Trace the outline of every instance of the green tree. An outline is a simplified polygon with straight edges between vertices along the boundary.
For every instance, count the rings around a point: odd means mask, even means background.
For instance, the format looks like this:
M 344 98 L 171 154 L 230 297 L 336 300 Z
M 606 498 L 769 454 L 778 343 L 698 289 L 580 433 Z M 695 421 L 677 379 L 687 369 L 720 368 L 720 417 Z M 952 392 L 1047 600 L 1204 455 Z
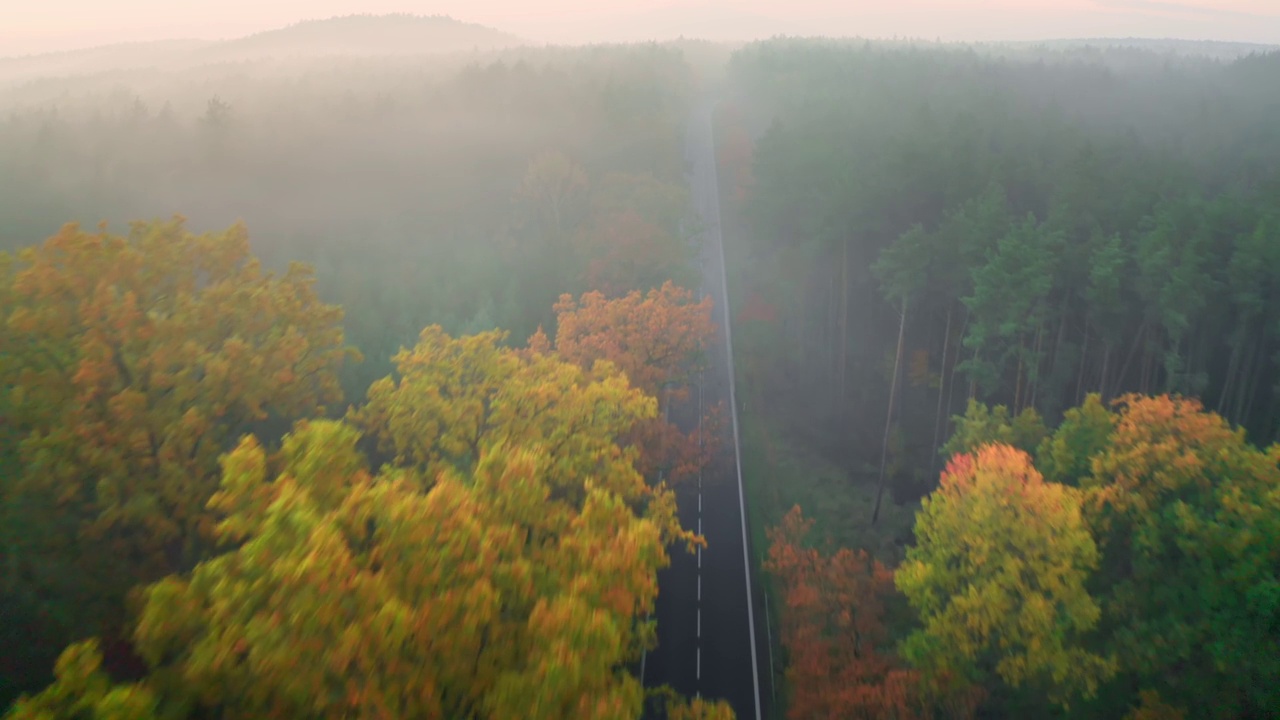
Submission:
M 1116 423 L 1116 417 L 1104 407 L 1099 394 L 1091 392 L 1080 407 L 1068 410 L 1064 415 L 1063 420 L 1053 433 L 1041 441 L 1036 452 L 1036 465 L 1047 481 L 1076 486 L 1091 475 L 1092 460 L 1107 449 Z
M 940 451 L 945 459 L 958 454 L 971 453 L 986 444 L 1006 444 L 1027 453 L 1033 453 L 1049 433 L 1037 411 L 1033 408 L 1027 408 L 1011 419 L 1007 407 L 999 404 L 993 408 L 975 400 L 970 400 L 965 415 L 952 417 L 956 429 Z

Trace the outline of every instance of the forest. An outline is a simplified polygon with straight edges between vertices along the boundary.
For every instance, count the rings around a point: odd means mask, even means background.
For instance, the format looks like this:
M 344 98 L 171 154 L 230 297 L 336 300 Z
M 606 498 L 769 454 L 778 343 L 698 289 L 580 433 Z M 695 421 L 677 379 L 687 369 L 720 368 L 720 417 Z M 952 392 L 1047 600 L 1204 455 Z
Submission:
M 776 718 L 1273 718 L 1280 701 L 1280 81 L 1280 54 L 1197 55 L 1193 48 L 958 45 L 780 39 L 734 47 L 700 42 L 297 58 L 221 56 L 159 68 L 25 76 L 0 86 L 0 351 L 0 703 L 9 718 L 546 718 L 732 718 L 727 703 L 642 686 L 635 665 L 657 637 L 651 614 L 670 557 L 707 545 L 678 521 L 675 488 L 733 454 L 665 419 L 706 365 L 716 307 L 700 293 L 699 225 L 686 175 L 684 128 L 698 98 L 717 97 L 716 134 L 747 504 L 770 615 Z
M 641 687 L 631 667 L 655 640 L 650 620 L 658 569 L 704 540 L 678 525 L 670 486 L 709 461 L 716 445 L 693 443 L 660 414 L 683 391 L 712 332 L 709 303 L 696 299 L 692 214 L 683 176 L 681 135 L 697 75 L 676 47 L 641 46 L 496 51 L 469 56 L 217 61 L 160 73 L 129 70 L 18 83 L 3 98 L 7 116 L 0 131 L 0 234 L 11 254 L 0 256 L 0 458 L 3 468 L 0 700 L 15 717 L 637 717 L 643 704 L 665 706 L 671 717 L 724 717 L 727 706 Z
M 772 588 L 791 717 L 995 717 L 1274 718 L 1280 634 L 1280 472 L 1280 314 L 1280 53 L 1226 59 L 1117 47 L 963 47 L 780 39 L 744 47 L 731 59 L 718 126 L 722 190 L 734 216 L 735 346 L 742 389 L 759 452 L 753 521 L 767 526 Z

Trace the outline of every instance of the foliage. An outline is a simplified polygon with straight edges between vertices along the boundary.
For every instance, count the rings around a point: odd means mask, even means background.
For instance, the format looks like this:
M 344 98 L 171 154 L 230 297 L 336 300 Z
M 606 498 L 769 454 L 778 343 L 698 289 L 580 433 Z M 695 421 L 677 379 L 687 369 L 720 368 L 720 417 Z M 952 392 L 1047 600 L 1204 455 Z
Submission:
M 908 660 L 930 677 L 945 673 L 981 681 L 992 672 L 1014 688 L 1027 684 L 1044 691 L 1053 702 L 1065 706 L 1076 696 L 1090 697 L 1114 671 L 1114 661 L 1090 652 L 1081 638 L 1097 625 L 1101 611 L 1084 587 L 1089 573 L 1098 563 L 1097 551 L 1080 508 L 1080 490 L 1045 482 L 1024 452 L 1006 445 L 983 445 L 975 453 L 955 455 L 948 464 L 939 488 L 923 502 L 916 526 L 917 541 L 894 579 L 920 614 L 925 627 L 911 634 L 903 649 Z
M 1280 447 L 1265 452 L 1247 444 L 1243 433 L 1190 398 L 1125 396 L 1118 401 L 1121 409 L 1109 444 L 1093 463 L 1093 474 L 1085 481 L 1087 517 L 1103 552 L 1100 582 L 1105 627 L 1122 666 L 1172 702 L 1188 707 L 1212 708 L 1213 717 L 1252 716 L 1276 707 L 1280 700 L 1272 679 L 1280 670 L 1275 651 L 1280 623 Z
M 244 544 L 197 567 L 189 579 L 173 577 L 151 586 L 135 638 L 152 665 L 176 664 L 199 700 L 231 717 L 332 717 L 350 714 L 390 717 L 634 717 L 643 699 L 640 685 L 624 668 L 649 641 L 651 629 L 632 620 L 650 611 L 657 592 L 656 571 L 667 563 L 659 524 L 635 516 L 619 496 L 604 487 L 589 487 L 578 511 L 554 504 L 556 463 L 544 450 L 502 445 L 487 447 L 468 474 L 447 468 L 430 484 L 411 471 L 388 469 L 375 478 L 362 468 L 355 449 L 358 433 L 342 423 L 322 421 L 301 424 L 286 443 L 279 474 L 271 481 L 265 452 L 249 437 L 225 461 L 222 489 L 210 503 L 226 515 L 218 530 L 226 540 Z
M 555 489 L 551 500 L 579 509 L 592 488 L 608 489 L 624 502 L 643 510 L 663 531 L 665 539 L 692 541 L 693 536 L 679 529 L 673 496 L 664 484 L 649 486 L 635 469 L 636 449 L 617 444 L 637 423 L 656 417 L 656 402 L 631 385 L 608 361 L 599 361 L 587 370 L 533 350 L 520 351 L 499 346 L 504 333 L 492 332 L 454 339 L 435 326 L 424 329 L 417 345 L 396 355 L 397 373 L 372 385 L 367 404 L 350 412 L 351 422 L 377 440 L 379 449 L 392 455 L 397 466 L 415 469 L 430 483 L 445 470 L 469 474 L 481 457 L 498 446 L 543 447 L 551 463 L 546 481 Z
M 1036 464 L 1046 481 L 1075 486 L 1090 476 L 1093 458 L 1099 455 L 1108 447 L 1116 422 L 1116 417 L 1103 405 L 1099 393 L 1090 393 L 1081 406 L 1066 411 L 1062 421 L 1052 434 L 1044 438 L 1036 452 Z
M 1140 694 L 1140 704 L 1125 716 L 1125 720 L 1185 720 L 1185 713 L 1180 709 L 1172 706 L 1164 702 L 1157 692 L 1144 690 Z
M 699 697 L 689 700 L 682 698 L 667 686 L 648 690 L 649 697 L 665 715 L 668 720 L 733 720 L 735 716 L 727 701 L 710 701 Z
M 896 497 L 914 499 L 936 475 L 937 447 L 950 435 L 947 418 L 964 412 L 969 398 L 1016 416 L 1031 407 L 1050 424 L 1092 392 L 1106 402 L 1124 392 L 1195 394 L 1265 444 L 1280 433 L 1280 354 L 1275 353 L 1277 324 L 1260 311 L 1280 301 L 1275 250 L 1280 135 L 1271 116 L 1277 99 L 1275 58 L 1223 61 L 1130 47 L 958 46 L 781 38 L 746 45 L 734 54 L 726 81 L 724 145 L 731 128 L 750 130 L 752 166 L 740 217 L 725 219 L 737 229 L 730 283 L 776 302 L 778 322 L 752 327 L 735 360 L 751 371 L 750 384 L 810 448 L 852 468 L 879 462 L 886 423 L 903 428 L 903 471 L 895 480 Z M 896 356 L 900 329 L 914 381 L 896 389 L 887 381 L 883 358 Z M 726 146 L 726 167 L 737 164 Z
M 101 669 L 102 657 L 97 640 L 91 639 L 70 646 L 63 651 L 56 664 L 54 683 L 34 697 L 22 697 L 4 715 L 5 720 L 59 720 L 63 718 L 83 718 L 87 720 L 151 720 L 157 717 L 155 700 L 149 689 L 139 685 L 114 685 Z
M 893 573 L 860 549 L 856 552 L 843 548 L 828 556 L 804 544 L 813 524 L 796 505 L 784 518 L 781 525 L 768 531 L 770 546 L 765 569 L 776 576 L 783 586 L 782 639 L 788 658 L 786 675 L 790 692 L 789 718 L 837 717 L 842 718 L 896 718 L 904 720 L 923 716 L 916 673 L 899 668 L 893 657 L 880 652 L 890 639 L 883 621 L 885 597 L 893 591 Z
M 556 352 L 567 361 L 586 366 L 602 359 L 611 361 L 625 373 L 634 386 L 657 398 L 670 391 L 687 392 L 687 387 L 705 363 L 705 352 L 716 331 L 711 318 L 712 301 L 709 295 L 694 303 L 692 292 L 668 282 L 645 293 L 633 291 L 617 299 L 607 299 L 603 293 L 594 290 L 577 300 L 563 295 L 555 307 L 557 317 Z
M 711 317 L 712 300 L 707 296 L 695 303 L 691 292 L 668 282 L 645 293 L 633 291 L 622 297 L 609 299 L 596 290 L 576 299 L 565 294 L 555 306 L 557 317 L 555 353 L 563 359 L 587 368 L 604 359 L 622 370 L 634 386 L 659 399 L 664 415 L 638 422 L 629 438 L 640 451 L 639 468 L 644 475 L 655 478 L 661 470 L 673 483 L 693 477 L 708 464 L 718 448 L 720 408 L 715 405 L 706 409 L 699 428 L 684 433 L 667 418 L 671 402 L 688 398 L 695 379 L 700 379 L 705 363 L 705 353 L 716 332 Z M 530 346 L 536 347 L 545 340 L 536 335 Z
M 1011 420 L 1007 406 L 1000 405 L 990 408 L 982 403 L 971 400 L 964 416 L 953 417 L 956 429 L 940 451 L 943 456 L 949 458 L 955 455 L 971 453 L 986 444 L 1005 444 L 1028 453 L 1034 452 L 1048 433 L 1041 418 L 1034 408 L 1026 408 Z
M 296 264 L 280 277 L 264 272 L 249 251 L 246 229 L 238 224 L 222 232 L 194 235 L 177 219 L 134 224 L 128 236 L 86 232 L 71 223 L 41 245 L 21 252 L 0 294 L 6 349 L 0 369 L 0 405 L 6 408 L 6 427 L 17 437 L 18 472 L 3 482 L 4 525 L 18 529 L 5 542 L 8 587 L 19 585 L 53 607 L 53 619 L 76 632 L 119 626 L 124 593 L 135 583 L 153 580 L 197 560 L 210 527 L 204 505 L 216 486 L 216 458 L 233 435 L 272 416 L 299 417 L 322 413 L 342 398 L 335 373 L 357 352 L 343 345 L 342 309 L 318 301 L 309 269 Z

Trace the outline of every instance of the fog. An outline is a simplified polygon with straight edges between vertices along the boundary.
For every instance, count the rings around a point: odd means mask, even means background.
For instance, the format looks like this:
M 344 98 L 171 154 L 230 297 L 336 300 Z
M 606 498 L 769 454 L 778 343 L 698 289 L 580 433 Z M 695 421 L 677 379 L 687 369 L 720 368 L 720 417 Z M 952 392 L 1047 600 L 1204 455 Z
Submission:
M 957 718 L 986 717 L 1175 717 L 1200 703 L 1249 720 L 1278 705 L 1275 619 L 1221 599 L 1279 585 L 1280 525 L 1280 10 L 1269 0 L 1055 0 L 456 2 L 52 0 L 0 7 L 0 617 L 0 705 L 47 686 L 63 647 L 101 637 L 104 674 L 84 645 L 51 691 L 13 717 L 72 717 L 112 683 L 139 683 L 100 702 L 140 702 L 161 717 L 518 717 L 534 694 L 560 694 L 529 716 L 553 720 L 592 706 L 638 717 L 646 688 L 731 701 L 739 717 L 798 715 L 925 718 L 931 701 Z M 902 678 L 955 669 L 926 597 L 968 593 L 921 572 L 895 587 L 893 570 L 986 543 L 973 575 L 1043 556 L 1079 612 L 1021 594 L 1033 567 L 991 593 L 1001 604 L 1041 608 L 1048 621 L 1005 630 L 1045 655 L 1020 686 L 991 669 L 1027 665 L 997 638 L 943 695 L 916 697 Z M 703 528 L 710 548 L 666 563 L 679 526 Z M 1085 496 L 1131 514 L 1095 527 Z M 495 633 L 473 647 L 474 619 L 491 610 Z M 827 625 L 855 599 L 857 631 Z M 918 533 L 922 516 L 961 535 Z M 360 585 L 351 602 L 330 602 L 336 588 Z M 1148 474 L 1165 485 L 1131 498 Z M 992 621 L 960 615 L 960 630 Z
M 930 0 L 904 0 L 887 4 L 876 0 L 615 0 L 605 3 L 576 0 L 525 2 L 518 0 L 414 0 L 275 2 L 192 0 L 164 4 L 142 0 L 49 0 L 33 4 L 3 3 L 0 9 L 0 57 L 89 47 L 106 44 L 188 38 L 210 40 L 232 38 L 280 27 L 297 21 L 357 13 L 442 14 L 490 26 L 538 42 L 574 43 L 671 39 L 680 36 L 720 40 L 745 40 L 781 34 L 935 38 L 947 40 L 1031 40 L 1070 37 L 1168 37 L 1280 44 L 1280 8 L 1268 0 Z

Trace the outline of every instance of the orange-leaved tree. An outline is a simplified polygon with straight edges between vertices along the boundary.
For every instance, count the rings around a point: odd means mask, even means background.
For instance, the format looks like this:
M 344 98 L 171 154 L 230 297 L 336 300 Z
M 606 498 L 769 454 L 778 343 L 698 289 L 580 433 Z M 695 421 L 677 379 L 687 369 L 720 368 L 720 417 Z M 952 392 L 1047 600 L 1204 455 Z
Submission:
M 849 718 L 906 720 L 923 716 L 917 674 L 900 666 L 893 656 L 882 652 L 889 639 L 883 620 L 885 597 L 893 592 L 893 573 L 865 552 L 842 548 L 829 555 L 805 544 L 814 521 L 804 518 L 798 505 L 785 516 L 780 526 L 767 530 L 770 541 L 769 558 L 764 567 L 781 581 L 785 602 L 782 612 L 782 642 L 788 654 L 787 678 L 790 692 L 789 718 Z
M 656 572 L 667 562 L 661 522 L 637 516 L 624 498 L 606 484 L 585 483 L 578 503 L 557 502 L 559 465 L 544 442 L 486 442 L 466 469 L 444 465 L 430 478 L 419 468 L 386 467 L 374 477 L 355 447 L 360 433 L 345 423 L 326 420 L 300 423 L 273 461 L 251 436 L 225 459 L 221 490 L 210 503 L 223 514 L 218 533 L 234 550 L 200 564 L 189 577 L 170 577 L 150 587 L 134 640 L 156 672 L 151 681 L 163 696 L 196 703 L 220 717 L 525 718 L 550 720 L 567 717 L 631 719 L 638 716 L 645 693 L 628 669 L 651 636 L 651 628 L 638 620 L 651 610 L 657 593 Z
M 576 299 L 564 294 L 555 306 L 557 321 L 554 349 L 561 359 L 586 367 L 605 359 L 621 369 L 633 385 L 659 400 L 662 417 L 636 427 L 635 443 L 642 449 L 641 468 L 647 475 L 663 469 L 674 480 L 696 474 L 714 453 L 719 414 L 716 408 L 705 408 L 701 431 L 682 432 L 671 425 L 666 413 L 672 402 L 690 398 L 691 386 L 705 365 L 707 349 L 716 331 L 711 316 L 712 303 L 709 296 L 695 302 L 692 292 L 668 282 L 645 293 L 636 291 L 612 300 L 596 290 Z M 539 334 L 530 343 L 534 345 L 546 343 Z
M 1095 695 L 1098 685 L 1112 675 L 1115 663 L 1088 650 L 1082 638 L 1097 625 L 1101 611 L 1084 584 L 1098 562 L 1098 553 L 1081 509 L 1081 490 L 1044 481 L 1025 452 L 1003 444 L 979 446 L 973 454 L 958 454 L 949 461 L 938 489 L 923 501 L 915 524 L 916 545 L 908 550 L 906 562 L 896 571 L 895 582 L 922 617 L 923 625 L 904 644 L 905 657 L 931 680 L 945 677 L 962 678 L 981 683 L 995 675 L 1013 687 L 1030 686 L 1054 703 L 1065 706 L 1075 697 Z
M 252 255 L 243 225 L 212 233 L 193 235 L 180 219 L 133 224 L 127 237 L 67 225 L 42 245 L 22 251 L 0 279 L 0 324 L 4 329 L 0 366 L 0 402 L 8 429 L 17 439 L 18 467 L 2 481 L 6 532 L 2 546 L 10 591 L 24 590 L 67 633 L 88 634 L 120 623 L 123 596 L 134 584 L 151 581 L 198 560 L 210 525 L 205 504 L 217 485 L 217 459 L 237 433 L 274 413 L 287 418 L 317 414 L 341 399 L 336 373 L 345 360 L 359 355 L 344 345 L 341 309 L 319 301 L 310 270 L 298 264 L 279 276 L 264 271 Z

